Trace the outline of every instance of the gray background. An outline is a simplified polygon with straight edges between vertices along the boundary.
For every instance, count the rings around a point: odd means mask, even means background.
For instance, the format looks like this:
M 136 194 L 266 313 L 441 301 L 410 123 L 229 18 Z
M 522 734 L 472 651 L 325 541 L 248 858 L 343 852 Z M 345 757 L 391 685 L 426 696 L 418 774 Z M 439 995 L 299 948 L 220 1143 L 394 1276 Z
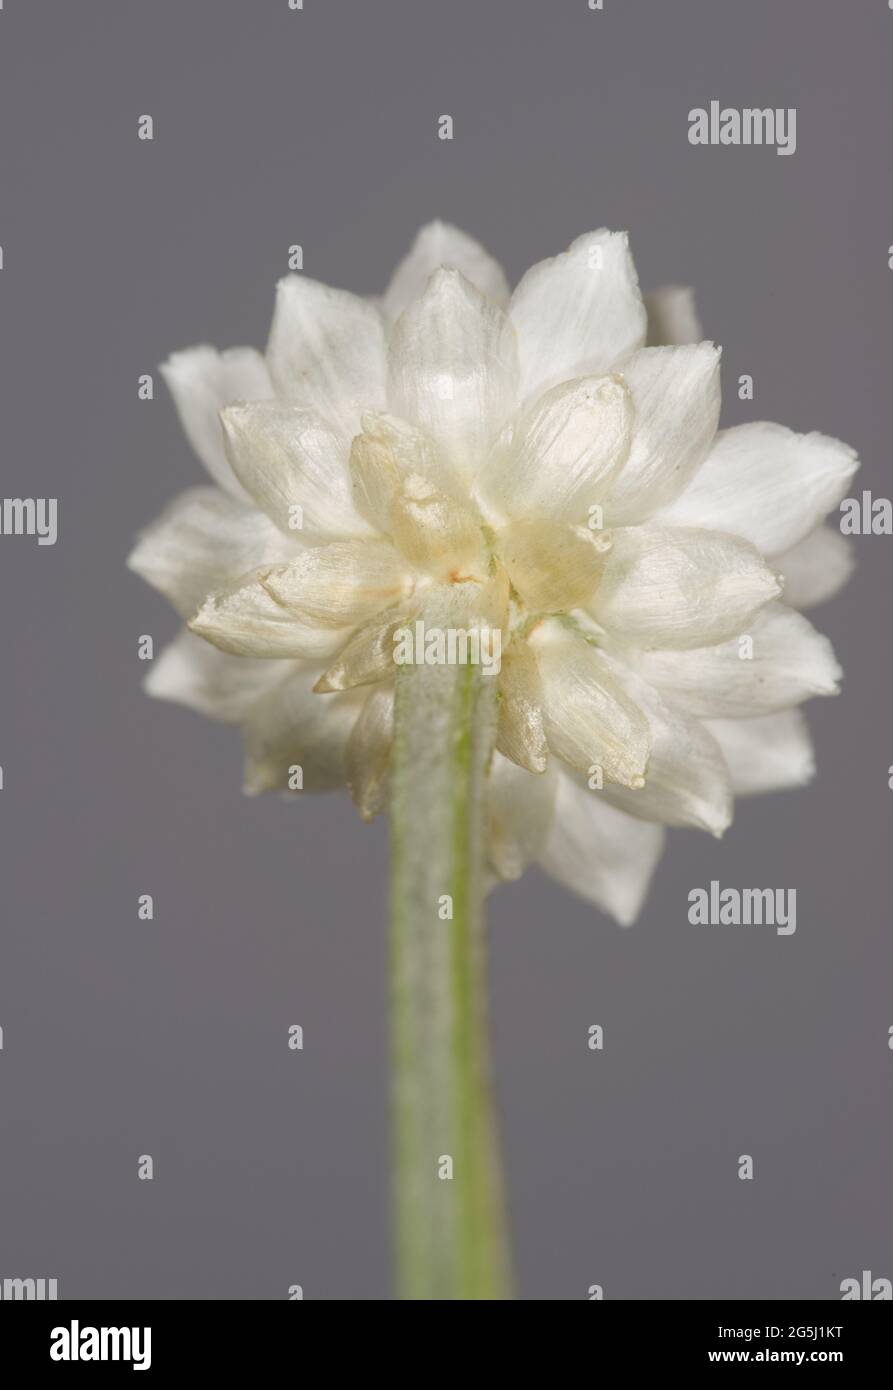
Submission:
M 890 386 L 890 13 L 885 0 L 608 0 L 601 14 L 574 0 L 309 0 L 300 14 L 278 0 L 6 0 L 0 21 L 0 390 L 3 495 L 59 496 L 62 535 L 55 549 L 0 536 L 0 616 L 3 644 L 0 817 L 0 1026 L 0 1276 L 59 1276 L 66 1297 L 283 1299 L 294 1281 L 313 1299 L 387 1299 L 386 827 L 363 828 L 346 798 L 243 800 L 237 732 L 141 695 L 138 635 L 172 636 L 175 615 L 123 565 L 135 531 L 199 474 L 161 383 L 153 404 L 136 400 L 136 379 L 177 346 L 265 342 L 274 287 L 292 241 L 304 244 L 306 274 L 367 293 L 380 289 L 420 223 L 438 214 L 470 229 L 503 259 L 511 277 L 594 226 L 629 228 L 643 285 L 694 283 L 707 332 L 724 345 L 725 423 L 764 417 L 845 437 L 864 457 L 861 485 L 889 494 Z M 889 591 L 892 538 L 857 538 L 858 571 L 846 593 L 818 614 L 848 673 L 842 697 L 809 707 L 821 772 L 810 789 L 742 803 L 724 843 L 676 831 L 640 923 L 624 932 L 535 872 L 491 900 L 495 1044 L 522 1297 L 579 1300 L 596 1281 L 610 1298 L 835 1298 L 844 1275 L 893 1275 L 890 995 Z M 686 894 L 716 877 L 723 885 L 797 887 L 796 936 L 689 927 Z M 798 150 L 690 147 L 686 113 L 715 97 L 725 104 L 798 108 Z M 731 388 L 742 371 L 755 375 L 756 401 L 741 404 Z M 136 898 L 155 894 L 155 923 L 137 922 Z M 604 1054 L 586 1049 L 590 1022 L 606 1028 Z M 756 1181 L 737 1180 L 740 1152 L 755 1155 Z M 136 140 L 140 114 L 155 116 L 155 143 Z M 436 118 L 454 115 L 455 142 L 436 140 Z M 155 1182 L 136 1180 L 141 1153 L 155 1156 Z M 304 1053 L 286 1048 L 292 1022 L 305 1027 Z

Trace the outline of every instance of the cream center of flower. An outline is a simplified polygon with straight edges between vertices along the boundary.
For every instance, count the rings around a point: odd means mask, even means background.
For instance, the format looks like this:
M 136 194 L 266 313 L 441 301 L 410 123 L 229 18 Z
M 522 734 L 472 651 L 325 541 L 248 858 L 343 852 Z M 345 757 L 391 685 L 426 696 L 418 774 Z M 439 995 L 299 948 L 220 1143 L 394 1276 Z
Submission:
M 533 613 L 559 614 L 585 604 L 595 593 L 613 543 L 611 533 L 532 516 L 497 525 L 485 517 L 468 489 L 447 472 L 448 489 L 439 482 L 445 470 L 432 441 L 402 421 L 379 415 L 364 418 L 364 430 L 354 441 L 351 456 L 354 495 L 361 510 L 392 542 L 414 574 L 416 591 L 432 584 L 476 583 L 504 588 L 506 617 L 510 595 L 513 614 L 521 624 Z

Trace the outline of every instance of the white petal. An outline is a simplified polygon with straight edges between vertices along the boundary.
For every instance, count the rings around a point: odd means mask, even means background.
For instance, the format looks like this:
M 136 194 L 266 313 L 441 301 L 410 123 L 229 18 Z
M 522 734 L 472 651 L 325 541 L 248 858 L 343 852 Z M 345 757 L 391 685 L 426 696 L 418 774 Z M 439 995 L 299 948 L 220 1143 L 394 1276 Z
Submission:
M 349 736 L 366 697 L 366 691 L 350 691 L 338 694 L 313 694 L 312 687 L 320 669 L 314 666 L 299 669 L 293 677 L 281 683 L 253 707 L 243 725 L 246 760 L 244 790 L 249 794 L 288 789 L 291 769 L 296 766 L 302 768 L 303 786 L 298 794 L 343 786 L 345 781 L 345 752 Z
M 509 311 L 518 333 L 521 374 L 521 397 L 526 400 L 561 382 L 580 376 L 593 376 L 608 373 L 645 342 L 646 318 L 626 234 L 600 230 L 580 236 L 566 252 L 536 264 L 525 274 L 512 295 Z
M 691 346 L 646 348 L 632 356 L 622 373 L 631 394 L 634 409 L 633 436 L 628 458 L 611 484 L 605 511 L 608 525 L 621 525 L 644 520 L 679 495 L 707 458 L 718 424 L 721 400 L 719 367 L 720 351 L 709 342 Z
M 394 689 L 392 684 L 378 686 L 368 695 L 347 742 L 345 757 L 345 769 L 348 788 L 363 819 L 370 821 L 387 807 L 389 768 L 393 741 Z
M 209 594 L 261 564 L 285 560 L 298 552 L 298 546 L 289 542 L 263 513 L 237 502 L 214 487 L 190 488 L 171 503 L 156 521 L 142 532 L 127 562 L 129 567 L 168 598 L 183 618 L 190 618 Z
M 846 538 L 829 526 L 819 526 L 795 546 L 779 555 L 775 562 L 784 579 L 784 597 L 787 604 L 801 609 L 815 606 L 832 598 L 847 582 L 854 568 L 853 550 Z
M 219 413 L 222 408 L 234 401 L 267 399 L 274 393 L 266 363 L 262 355 L 252 348 L 236 348 L 221 353 L 209 346 L 204 345 L 172 354 L 160 369 L 173 397 L 182 426 L 193 448 L 214 480 L 229 493 L 244 500 L 246 495 L 235 477 L 225 456 Z
M 371 529 L 355 509 L 347 460 L 338 436 L 317 414 L 282 402 L 236 403 L 221 413 L 227 451 L 232 468 L 251 497 L 283 532 L 305 543 L 314 544 L 337 538 L 371 534 Z
M 388 529 L 395 545 L 410 567 L 443 581 L 454 581 L 474 574 L 483 577 L 487 574 L 488 562 L 479 517 L 472 509 L 440 490 L 421 474 L 414 473 L 405 478 L 391 505 Z
M 317 692 L 327 693 L 375 683 L 395 677 L 395 633 L 412 621 L 415 614 L 391 609 L 385 618 L 377 617 L 357 630 L 338 654 L 335 661 L 320 678 L 315 687 Z
M 668 286 L 645 295 L 644 300 L 647 316 L 647 346 L 665 346 L 695 344 L 701 342 L 705 336 L 696 310 L 694 292 L 690 287 Z
M 585 604 L 593 595 L 613 544 L 612 533 L 592 530 L 584 526 L 562 525 L 547 519 L 529 519 L 514 522 L 497 533 L 496 542 L 500 558 L 518 595 L 531 612 L 564 612 Z
M 758 718 L 708 721 L 706 726 L 719 743 L 731 775 L 733 792 L 739 796 L 766 792 L 805 785 L 812 779 L 815 771 L 814 753 L 806 721 L 800 711 L 792 709 Z
M 781 584 L 754 547 L 738 537 L 698 529 L 650 526 L 617 529 L 599 588 L 589 606 L 594 618 L 618 640 L 639 647 L 684 649 L 715 645 L 742 631 L 761 607 L 781 592 Z
M 642 786 L 648 763 L 650 744 L 647 719 L 610 673 L 597 650 L 558 619 L 546 619 L 535 628 L 529 639 L 537 658 L 543 693 L 544 726 L 550 750 L 584 773 L 594 766 L 602 768 L 605 779 L 630 786 Z
M 456 480 L 467 479 L 488 451 L 516 402 L 517 354 L 513 329 L 504 312 L 472 286 L 459 271 L 437 270 L 422 297 L 411 304 L 394 326 L 389 345 L 389 400 L 391 409 L 433 436 Z
M 279 282 L 267 355 L 270 371 L 278 395 L 317 412 L 339 433 L 345 446 L 360 429 L 361 413 L 385 407 L 385 368 L 386 356 L 384 322 L 376 305 L 345 291 L 336 290 L 299 275 L 292 275 Z
M 488 513 L 495 521 L 506 517 L 545 516 L 555 520 L 588 526 L 591 506 L 601 502 L 628 455 L 634 423 L 631 396 L 620 377 L 579 378 L 559 385 L 536 400 L 522 416 L 513 431 L 505 433 L 482 464 L 476 487 Z
M 698 828 L 720 837 L 732 822 L 732 789 L 728 770 L 718 743 L 702 722 L 677 709 L 630 669 L 604 655 L 607 667 L 645 715 L 649 724 L 651 752 L 644 788 L 632 789 L 605 784 L 600 794 L 619 809 L 645 820 L 654 820 L 668 825 Z
M 664 845 L 665 832 L 662 826 L 632 818 L 606 804 L 598 793 L 582 789 L 570 776 L 562 773 L 558 777 L 554 822 L 549 839 L 539 858 L 543 868 L 560 882 L 613 917 L 623 926 L 630 925 L 639 914 Z
M 468 604 L 476 620 L 507 632 L 510 613 L 510 585 L 505 568 L 495 560 L 492 573 L 480 583 L 452 585 L 453 589 L 474 589 L 474 598 Z
M 841 501 L 859 464 L 853 449 L 840 441 L 818 433 L 799 435 L 779 424 L 756 422 L 721 431 L 707 459 L 685 491 L 660 518 L 670 524 L 699 526 L 736 533 L 753 542 L 765 554 L 772 556 L 797 544 Z
M 499 264 L 476 240 L 452 225 L 436 220 L 426 225 L 420 230 L 410 251 L 397 268 L 383 299 L 385 316 L 392 322 L 414 301 L 424 293 L 431 275 L 443 265 L 457 270 L 484 295 L 503 307 L 507 304 L 510 292 L 508 282 Z
M 498 724 L 496 746 L 501 753 L 520 767 L 537 774 L 545 771 L 548 751 L 544 727 L 542 687 L 536 658 L 529 644 L 522 640 L 513 640 L 502 654 L 499 682 Z
M 363 432 L 354 438 L 351 448 L 349 466 L 353 498 L 357 510 L 381 533 L 388 534 L 391 522 L 391 506 L 398 494 L 405 478 L 414 473 L 435 481 L 440 477 L 443 466 L 433 441 L 427 435 L 394 416 L 371 412 L 363 417 Z
M 272 568 L 259 575 L 265 588 L 275 601 L 313 627 L 341 628 L 367 621 L 410 592 L 405 566 L 392 546 L 383 540 L 337 542 L 305 551 L 290 563 Z
M 801 614 L 781 603 L 773 603 L 756 616 L 746 633 L 720 645 L 688 652 L 628 652 L 625 656 L 648 681 L 670 695 L 675 703 L 696 716 L 744 718 L 789 708 L 812 696 L 836 694 L 841 672 L 828 639 L 820 633 Z
M 239 657 L 281 658 L 288 657 L 310 660 L 330 660 L 351 636 L 352 627 L 315 626 L 304 621 L 275 600 L 256 574 L 246 576 L 209 596 L 189 623 L 191 630 L 223 651 Z
M 511 881 L 520 878 L 527 866 L 541 854 L 545 847 L 552 825 L 557 778 L 552 770 L 537 775 L 524 770 L 495 751 L 487 779 L 487 823 L 489 863 L 502 880 Z
M 294 668 L 288 661 L 254 659 L 226 654 L 184 628 L 152 664 L 143 686 L 146 692 L 156 698 L 182 704 L 208 717 L 225 722 L 239 722 L 257 701 L 293 672 Z

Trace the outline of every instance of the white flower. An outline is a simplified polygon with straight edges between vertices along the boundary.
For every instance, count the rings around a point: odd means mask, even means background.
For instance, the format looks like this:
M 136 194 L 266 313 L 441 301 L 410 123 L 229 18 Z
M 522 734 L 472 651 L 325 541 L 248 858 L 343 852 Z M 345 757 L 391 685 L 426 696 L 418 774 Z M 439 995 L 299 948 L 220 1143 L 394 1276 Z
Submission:
M 195 349 L 173 355 L 163 369 L 186 433 L 215 482 L 181 496 L 139 540 L 129 564 L 173 602 L 188 626 L 162 655 L 146 684 L 150 692 L 243 727 L 248 792 L 287 787 L 290 766 L 302 766 L 304 791 L 347 784 L 367 818 L 386 804 L 396 630 L 444 594 L 501 630 L 500 728 L 490 775 L 490 864 L 499 878 L 517 877 L 531 859 L 624 924 L 636 917 L 662 849 L 665 826 L 697 826 L 719 836 L 731 823 L 733 795 L 800 785 L 813 774 L 812 749 L 798 704 L 810 696 L 835 693 L 840 672 L 827 640 L 795 609 L 830 597 L 850 572 L 845 542 L 820 522 L 844 495 L 857 464 L 851 449 L 833 439 L 760 422 L 716 433 L 720 408 L 719 350 L 701 337 L 689 291 L 671 288 L 642 300 L 625 235 L 597 230 L 528 272 L 511 296 L 502 270 L 476 242 L 439 222 L 423 229 L 380 302 L 367 300 L 296 275 L 280 282 L 268 351 Z

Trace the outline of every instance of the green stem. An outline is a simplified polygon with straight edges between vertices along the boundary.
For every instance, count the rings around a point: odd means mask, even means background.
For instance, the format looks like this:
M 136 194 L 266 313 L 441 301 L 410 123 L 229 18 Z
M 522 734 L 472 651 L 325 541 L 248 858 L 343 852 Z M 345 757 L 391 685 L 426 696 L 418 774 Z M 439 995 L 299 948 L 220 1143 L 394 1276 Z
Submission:
M 495 724 L 495 681 L 470 665 L 399 666 L 396 680 L 394 752 L 391 775 L 392 865 L 392 914 L 391 939 L 395 1156 L 395 1213 L 399 1297 L 411 1299 L 501 1299 L 510 1297 L 507 1247 L 497 1135 L 490 1089 L 483 908 L 486 770 L 491 755 Z

